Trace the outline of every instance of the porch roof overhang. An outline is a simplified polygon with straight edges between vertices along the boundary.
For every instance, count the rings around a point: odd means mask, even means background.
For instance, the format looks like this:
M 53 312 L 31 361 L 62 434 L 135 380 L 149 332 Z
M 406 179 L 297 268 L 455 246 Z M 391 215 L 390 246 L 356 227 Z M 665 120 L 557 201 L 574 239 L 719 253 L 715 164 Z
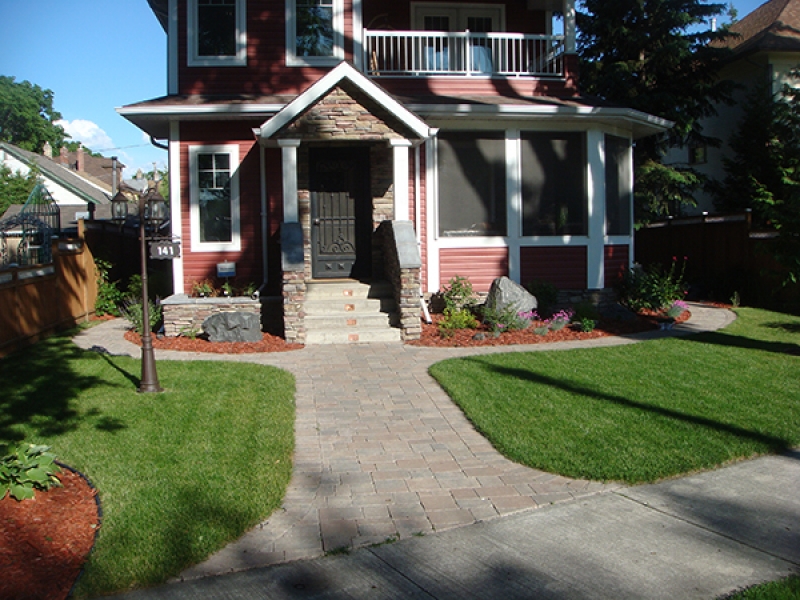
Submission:
M 314 83 L 258 128 L 254 128 L 254 133 L 262 144 L 266 144 L 276 134 L 295 120 L 337 86 L 344 82 L 348 82 L 382 108 L 388 112 L 421 141 L 432 137 L 436 134 L 426 123 L 390 94 L 347 62 L 343 61 Z
M 426 119 L 435 119 L 437 124 L 441 121 L 455 121 L 467 119 L 489 121 L 518 121 L 546 123 L 549 127 L 560 122 L 573 126 L 577 123 L 587 126 L 594 125 L 621 128 L 630 132 L 633 140 L 661 133 L 673 126 L 673 122 L 638 110 L 616 106 L 605 105 L 601 102 L 578 98 L 564 99 L 545 97 L 493 97 L 463 97 L 454 102 L 452 98 L 442 102 L 432 101 L 428 98 L 403 98 L 403 102 L 408 108 Z

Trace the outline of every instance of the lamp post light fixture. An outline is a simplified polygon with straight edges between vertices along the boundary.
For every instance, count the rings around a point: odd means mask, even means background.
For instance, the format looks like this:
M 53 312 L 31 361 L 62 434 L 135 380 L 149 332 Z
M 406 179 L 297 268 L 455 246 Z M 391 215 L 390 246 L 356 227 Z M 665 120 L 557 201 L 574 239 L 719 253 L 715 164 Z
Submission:
M 156 229 L 166 221 L 167 211 L 166 202 L 156 188 L 146 193 L 139 194 L 138 199 L 139 232 L 140 246 L 142 292 L 142 339 L 141 378 L 138 392 L 143 393 L 163 392 L 157 375 L 150 323 L 147 266 L 146 224 Z M 112 200 L 112 221 L 123 224 L 127 217 L 130 204 L 127 197 L 119 191 Z

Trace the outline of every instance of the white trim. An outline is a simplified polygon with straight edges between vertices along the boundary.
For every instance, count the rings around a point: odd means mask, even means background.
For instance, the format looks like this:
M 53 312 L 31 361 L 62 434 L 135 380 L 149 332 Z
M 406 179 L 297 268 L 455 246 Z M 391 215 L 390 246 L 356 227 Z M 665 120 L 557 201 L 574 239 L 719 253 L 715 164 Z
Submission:
M 341 62 L 333 69 L 319 79 L 274 116 L 263 123 L 258 130 L 262 143 L 290 123 L 342 81 L 346 79 L 395 117 L 421 139 L 430 137 L 430 129 L 427 124 L 411 112 L 381 88 L 349 64 L 345 62 Z
M 191 67 L 212 67 L 245 66 L 247 62 L 246 0 L 235 0 L 236 20 L 236 54 L 231 56 L 200 56 L 197 51 L 197 17 L 197 0 L 187 0 L 187 64 Z
M 424 30 L 423 19 L 433 13 L 449 13 L 445 16 L 453 17 L 450 31 L 463 31 L 467 29 L 466 23 L 468 17 L 473 16 L 483 17 L 488 16 L 493 19 L 494 32 L 506 32 L 506 25 L 505 4 L 469 4 L 450 2 L 410 2 L 412 28 L 413 27 L 417 30 Z
M 365 69 L 363 52 L 364 51 L 363 11 L 362 0 L 352 0 L 353 4 L 352 13 L 352 23 L 353 30 L 352 34 L 353 46 L 353 60 L 355 68 L 362 73 Z
M 181 199 L 181 171 L 179 167 L 180 163 L 180 122 L 171 122 L 168 155 L 170 179 L 169 183 L 170 191 L 170 204 L 172 233 L 182 238 L 183 226 Z M 184 277 L 184 258 L 185 252 L 181 252 L 181 256 L 172 260 L 173 284 L 173 290 L 175 294 L 185 294 Z
M 178 0 L 169 0 L 168 7 L 168 15 L 167 64 L 167 82 L 168 94 L 173 95 L 178 94 L 179 86 L 179 67 L 178 18 Z
M 520 282 L 521 272 L 520 249 L 519 240 L 521 235 L 522 221 L 522 184 L 521 161 L 521 132 L 517 130 L 507 130 L 505 134 L 506 188 L 506 230 L 509 249 L 508 254 L 508 263 L 509 277 L 514 281 Z
M 438 240 L 438 204 L 439 200 L 438 187 L 438 138 L 434 135 L 425 142 L 426 148 L 426 188 L 427 250 L 426 254 L 427 266 L 427 292 L 432 293 L 439 291 L 440 273 L 440 260 Z
M 222 115 L 268 115 L 276 113 L 284 108 L 286 104 L 262 104 L 254 103 L 232 104 L 211 104 L 189 105 L 145 106 L 122 106 L 115 109 L 122 117 L 188 117 L 195 118 L 204 116 L 215 117 Z
M 604 285 L 604 257 L 605 235 L 606 204 L 605 167 L 605 134 L 598 130 L 589 130 L 586 135 L 588 232 L 589 242 L 587 246 L 587 289 L 602 289 Z
M 283 192 L 283 222 L 288 223 L 299 223 L 299 206 L 297 172 L 297 149 L 302 141 L 294 139 L 278 140 L 278 144 L 282 151 L 282 170 Z
M 237 252 L 241 250 L 241 236 L 239 182 L 239 146 L 235 144 L 225 145 L 198 145 L 189 147 L 190 197 L 190 218 L 191 248 L 192 252 Z M 201 153 L 229 154 L 231 173 L 230 183 L 231 205 L 231 242 L 201 242 L 200 238 L 199 191 L 197 173 L 197 156 Z
M 334 35 L 332 56 L 300 57 L 296 56 L 296 34 L 297 30 L 296 13 L 296 0 L 286 0 L 285 14 L 286 66 L 334 66 L 344 59 L 344 0 L 332 0 L 333 12 L 333 25 Z

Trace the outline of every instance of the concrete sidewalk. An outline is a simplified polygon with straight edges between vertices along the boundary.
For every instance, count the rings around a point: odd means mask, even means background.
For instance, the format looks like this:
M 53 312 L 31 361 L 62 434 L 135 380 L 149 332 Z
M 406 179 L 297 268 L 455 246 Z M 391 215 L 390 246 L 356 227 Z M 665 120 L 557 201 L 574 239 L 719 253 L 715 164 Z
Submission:
M 389 344 L 308 347 L 296 352 L 253 355 L 216 355 L 157 352 L 158 360 L 232 360 L 274 365 L 291 371 L 297 380 L 296 446 L 293 475 L 282 509 L 234 543 L 182 574 L 184 580 L 318 557 L 333 550 L 359 548 L 397 538 L 414 543 L 423 541 L 411 536 L 443 531 L 562 502 L 574 503 L 600 494 L 621 501 L 620 486 L 573 480 L 520 466 L 505 459 L 478 433 L 427 373 L 429 365 L 446 358 L 494 352 L 564 350 L 633 343 L 649 339 L 720 329 L 734 319 L 731 312 L 693 304 L 691 321 L 667 331 L 578 342 L 475 349 L 438 349 Z M 81 347 L 139 357 L 139 349 L 123 340 L 124 326 L 118 320 L 89 329 L 75 339 Z
M 341 555 L 172 584 L 122 595 L 127 600 L 240 599 L 392 599 L 396 598 L 477 599 L 627 599 L 717 598 L 739 588 L 800 572 L 800 451 L 781 456 L 765 457 L 694 476 L 656 484 L 623 489 L 423 537 L 417 537 Z

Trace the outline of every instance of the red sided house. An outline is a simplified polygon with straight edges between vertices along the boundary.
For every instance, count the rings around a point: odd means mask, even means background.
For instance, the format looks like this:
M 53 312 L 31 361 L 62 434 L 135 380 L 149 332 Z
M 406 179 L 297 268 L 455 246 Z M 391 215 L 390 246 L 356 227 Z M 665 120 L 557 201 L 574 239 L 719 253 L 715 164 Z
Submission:
M 182 239 L 181 257 L 173 262 L 175 295 L 188 294 L 196 281 L 215 276 L 218 263 L 235 263 L 236 278 L 262 284 L 262 297 L 282 297 L 284 328 L 288 341 L 366 341 L 366 316 L 359 316 L 359 282 L 364 283 L 367 297 L 389 289 L 400 312 L 394 322 L 406 340 L 419 334 L 419 292 L 436 292 L 455 275 L 468 277 L 477 291 L 486 291 L 493 279 L 504 274 L 521 283 L 541 278 L 565 290 L 601 290 L 612 285 L 632 258 L 632 144 L 635 139 L 664 130 L 669 122 L 634 110 L 590 102 L 578 96 L 574 0 L 436 1 L 388 0 L 148 0 L 168 35 L 168 95 L 117 109 L 121 114 L 156 139 L 168 139 L 173 232 Z M 321 305 L 339 303 L 346 313 L 335 327 L 344 338 L 314 334 L 322 325 Z M 563 14 L 563 33 L 553 34 L 553 12 Z

